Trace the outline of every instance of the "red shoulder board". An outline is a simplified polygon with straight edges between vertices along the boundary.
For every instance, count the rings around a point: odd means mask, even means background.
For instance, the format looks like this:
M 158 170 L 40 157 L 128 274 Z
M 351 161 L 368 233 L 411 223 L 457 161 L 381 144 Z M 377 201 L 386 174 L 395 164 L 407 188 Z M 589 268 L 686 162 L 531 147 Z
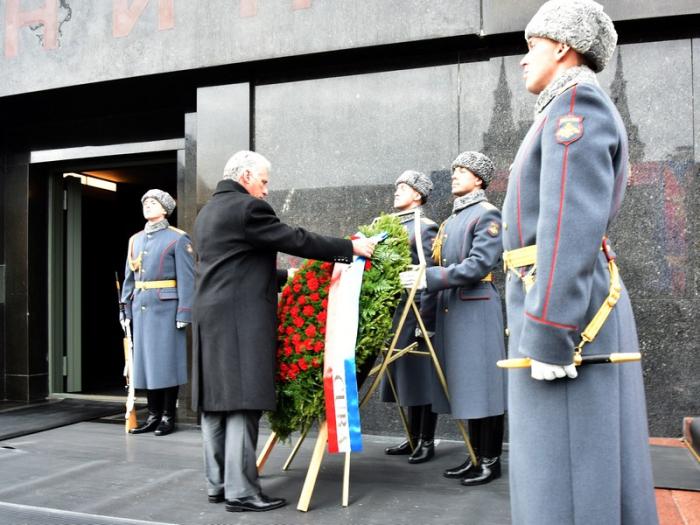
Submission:
M 583 117 L 575 114 L 569 114 L 563 116 L 558 119 L 557 128 L 555 133 L 556 139 L 558 143 L 568 145 L 579 139 L 583 134 Z

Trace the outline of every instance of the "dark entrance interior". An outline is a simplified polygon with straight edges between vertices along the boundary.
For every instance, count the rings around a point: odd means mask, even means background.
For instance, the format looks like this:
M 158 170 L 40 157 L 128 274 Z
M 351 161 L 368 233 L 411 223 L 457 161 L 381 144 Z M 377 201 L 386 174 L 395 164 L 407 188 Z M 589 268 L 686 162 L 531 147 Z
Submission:
M 79 307 L 74 315 L 79 315 L 79 338 L 66 338 L 65 347 L 66 357 L 72 352 L 77 356 L 80 382 L 71 381 L 64 366 L 63 391 L 105 395 L 124 395 L 124 380 L 122 376 L 124 361 L 121 329 L 118 322 L 118 299 L 115 272 L 121 285 L 123 281 L 128 238 L 144 227 L 140 198 L 150 188 L 164 189 L 177 199 L 177 173 L 176 152 L 152 158 L 141 158 L 114 164 L 100 160 L 80 168 L 62 169 L 58 176 L 62 178 L 63 186 L 78 186 L 77 174 L 92 178 L 82 180 L 78 190 L 72 190 L 79 200 L 79 211 L 71 218 L 69 209 L 64 210 L 64 227 L 67 233 L 72 227 L 78 234 L 80 247 L 76 249 L 80 255 L 79 268 L 72 268 L 69 259 L 65 259 L 64 285 L 67 293 L 71 282 L 70 272 L 79 272 L 79 276 L 71 277 L 80 281 Z M 116 183 L 115 191 L 92 186 L 94 179 Z M 171 225 L 177 226 L 177 209 L 169 219 Z M 67 303 L 65 320 L 67 324 L 70 307 Z M 73 224 L 79 220 L 79 227 Z

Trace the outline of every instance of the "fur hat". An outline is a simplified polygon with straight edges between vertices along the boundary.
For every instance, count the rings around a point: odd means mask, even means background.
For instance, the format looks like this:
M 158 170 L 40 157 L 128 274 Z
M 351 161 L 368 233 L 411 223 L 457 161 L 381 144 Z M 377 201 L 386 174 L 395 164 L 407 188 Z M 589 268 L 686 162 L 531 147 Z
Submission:
M 170 216 L 176 207 L 176 203 L 172 196 L 166 192 L 158 189 L 150 189 L 142 196 L 141 200 L 142 204 L 148 198 L 152 198 L 159 202 L 166 212 L 166 216 Z
M 467 151 L 459 154 L 453 162 L 451 167 L 453 171 L 457 167 L 465 167 L 478 177 L 483 181 L 482 188 L 486 189 L 492 180 L 495 171 L 495 167 L 491 159 L 482 153 L 474 151 Z
M 594 72 L 600 72 L 605 68 L 614 51 L 617 41 L 617 35 L 612 20 L 603 10 L 603 6 L 592 0 L 550 0 L 543 4 L 527 25 L 525 31 L 526 40 L 532 37 L 541 37 L 565 43 L 588 59 Z
M 429 176 L 417 171 L 410 170 L 406 170 L 395 180 L 395 187 L 402 183 L 408 185 L 421 195 L 424 202 L 426 201 L 433 188 L 433 183 Z

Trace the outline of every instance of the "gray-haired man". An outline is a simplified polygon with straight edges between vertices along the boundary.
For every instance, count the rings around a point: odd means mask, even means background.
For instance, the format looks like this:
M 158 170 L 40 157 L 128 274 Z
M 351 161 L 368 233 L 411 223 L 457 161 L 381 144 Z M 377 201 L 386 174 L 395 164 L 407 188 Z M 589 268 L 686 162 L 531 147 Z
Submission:
M 196 274 L 197 282 L 193 312 L 193 408 L 202 410 L 202 430 L 209 501 L 215 503 L 226 500 L 226 511 L 268 511 L 282 506 L 287 502 L 281 498 L 269 498 L 261 492 L 255 458 L 259 421 L 262 411 L 276 409 L 274 384 L 277 324 L 277 291 L 287 278 L 286 270 L 276 270 L 276 251 L 319 260 L 350 262 L 353 254 L 368 257 L 372 255 L 375 243 L 369 239 L 350 240 L 323 236 L 283 224 L 264 200 L 268 193 L 270 162 L 256 152 L 242 151 L 231 156 L 213 195 L 197 216 L 194 229 L 197 258 Z
M 657 520 L 649 456 L 643 383 L 640 363 L 590 365 L 577 371 L 573 364 L 575 350 L 587 325 L 608 300 L 614 275 L 614 256 L 605 239 L 606 233 L 622 202 L 628 170 L 628 147 L 625 127 L 612 101 L 599 86 L 595 74 L 603 69 L 613 53 L 617 38 L 613 24 L 600 5 L 590 0 L 553 0 L 544 4 L 529 23 L 525 33 L 529 50 L 522 60 L 526 88 L 537 95 L 535 120 L 521 146 L 511 170 L 504 206 L 504 257 L 509 271 L 506 286 L 510 357 L 531 357 L 532 369 L 509 372 L 510 485 L 513 523 L 523 524 L 656 524 Z M 582 348 L 583 355 L 638 351 L 635 325 L 627 291 L 620 283 L 621 295 L 592 343 Z

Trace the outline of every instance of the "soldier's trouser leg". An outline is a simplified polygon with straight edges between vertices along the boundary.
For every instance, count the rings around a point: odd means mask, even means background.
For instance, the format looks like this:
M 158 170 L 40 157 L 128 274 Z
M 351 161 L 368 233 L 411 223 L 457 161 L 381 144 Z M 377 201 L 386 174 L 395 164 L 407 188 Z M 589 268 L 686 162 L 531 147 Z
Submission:
M 163 395 L 163 412 L 161 420 L 155 431 L 156 435 L 161 436 L 169 434 L 175 430 L 175 425 L 177 404 L 177 400 L 179 389 L 179 385 L 162 389 Z
M 224 494 L 227 500 L 255 495 L 261 492 L 256 464 L 256 452 L 259 420 L 261 416 L 261 411 L 233 411 L 231 412 L 203 412 L 201 420 L 205 469 L 208 495 L 213 496 Z
M 134 429 L 130 430 L 130 433 L 137 434 L 155 431 L 161 420 L 164 408 L 164 389 L 150 389 L 146 391 L 149 416 L 146 421 L 140 426 Z
M 420 421 L 418 426 L 420 438 L 415 449 L 408 459 L 408 463 L 415 464 L 422 463 L 430 460 L 434 455 L 434 435 L 437 418 L 437 415 L 432 412 L 431 405 L 422 405 L 415 408 L 417 413 L 414 417 Z
M 479 458 L 490 458 L 499 457 L 502 452 L 502 445 L 504 429 L 504 415 L 500 415 L 477 419 L 472 419 L 468 420 L 468 425 L 470 440 Z
M 414 447 L 416 446 L 420 437 L 421 421 L 421 406 L 411 406 L 407 408 L 408 429 Z M 407 455 L 412 453 L 411 445 L 408 440 L 405 440 L 397 445 L 385 448 L 385 453 L 389 455 Z

